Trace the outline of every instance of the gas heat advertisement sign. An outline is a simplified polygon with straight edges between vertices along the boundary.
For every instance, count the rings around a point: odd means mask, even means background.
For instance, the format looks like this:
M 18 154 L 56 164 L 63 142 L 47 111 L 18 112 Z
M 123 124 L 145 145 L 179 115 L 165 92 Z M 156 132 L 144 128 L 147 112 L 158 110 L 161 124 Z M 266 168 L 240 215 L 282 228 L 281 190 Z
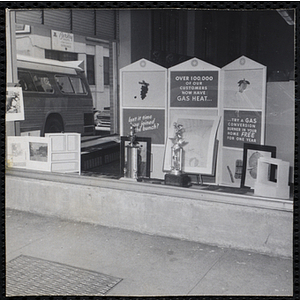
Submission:
M 170 103 L 171 107 L 199 107 L 197 108 L 206 107 L 212 107 L 216 108 L 218 104 L 218 71 L 172 71 L 170 77 L 171 83 L 170 98 L 171 96 Z

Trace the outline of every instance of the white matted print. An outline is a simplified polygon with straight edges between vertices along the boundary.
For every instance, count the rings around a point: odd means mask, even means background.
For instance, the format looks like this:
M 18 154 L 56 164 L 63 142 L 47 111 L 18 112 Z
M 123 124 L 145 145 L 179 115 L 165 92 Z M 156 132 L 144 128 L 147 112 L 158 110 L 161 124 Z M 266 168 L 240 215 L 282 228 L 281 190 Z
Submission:
M 36 137 L 31 136 L 27 137 L 27 168 L 30 169 L 46 171 L 50 171 L 51 169 L 51 138 L 45 137 Z
M 7 87 L 6 92 L 6 121 L 13 121 L 24 120 L 24 106 L 22 88 L 20 87 Z
M 254 188 L 255 183 L 257 179 L 258 160 L 260 157 L 271 158 L 276 158 L 276 147 L 272 146 L 264 145 L 259 145 L 246 143 L 244 144 L 243 161 L 243 170 L 241 183 L 241 187 L 247 187 Z M 270 167 L 269 172 L 269 177 L 275 179 L 275 169 L 272 167 Z
M 27 168 L 26 167 L 26 157 L 27 145 L 27 141 L 26 137 L 14 137 L 8 136 L 6 140 L 6 148 L 7 150 L 6 155 L 6 159 L 7 167 Z
M 196 119 L 188 118 L 178 118 L 177 123 L 183 126 L 184 130 L 183 135 L 183 139 L 186 143 L 183 147 L 183 164 L 182 171 L 188 173 L 212 175 L 214 163 L 214 149 L 219 121 L 219 117 L 204 117 Z M 171 171 L 171 152 L 172 142 L 171 140 L 174 136 L 174 128 L 170 128 L 169 131 L 170 135 L 167 141 L 164 164 L 164 171 Z

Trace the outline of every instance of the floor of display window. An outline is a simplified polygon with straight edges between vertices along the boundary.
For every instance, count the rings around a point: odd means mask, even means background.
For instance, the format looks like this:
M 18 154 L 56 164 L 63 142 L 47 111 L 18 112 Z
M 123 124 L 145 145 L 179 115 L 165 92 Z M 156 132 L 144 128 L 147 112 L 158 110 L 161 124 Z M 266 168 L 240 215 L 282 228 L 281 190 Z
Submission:
M 114 179 L 117 179 L 121 178 L 120 171 L 120 162 L 121 161 L 117 160 L 112 162 L 111 163 L 102 165 L 95 168 L 89 169 L 88 171 L 84 171 L 83 170 L 82 175 L 91 176 L 96 176 L 94 177 L 102 176 Z
M 99 177 L 115 179 L 119 179 L 123 176 L 120 175 L 120 163 L 118 159 L 117 161 L 94 168 L 87 171 L 82 172 L 82 175 L 85 176 Z M 246 195 L 254 195 L 253 189 L 246 188 L 228 187 L 224 186 L 204 184 L 193 182 L 192 186 L 188 189 L 198 189 L 211 191 L 215 191 L 225 193 L 230 193 Z M 164 185 L 164 180 L 152 178 L 144 178 L 139 181 L 146 183 L 153 184 L 160 184 Z

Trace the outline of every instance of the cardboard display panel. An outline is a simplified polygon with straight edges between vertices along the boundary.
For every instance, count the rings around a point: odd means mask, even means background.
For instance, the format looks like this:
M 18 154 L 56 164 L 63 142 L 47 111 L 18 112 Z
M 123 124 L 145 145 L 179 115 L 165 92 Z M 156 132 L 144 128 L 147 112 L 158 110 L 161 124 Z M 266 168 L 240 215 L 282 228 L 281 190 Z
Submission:
M 196 174 L 215 175 L 216 154 L 215 149 L 219 119 L 220 72 L 219 68 L 193 57 L 189 60 L 168 69 L 168 75 L 169 80 L 168 85 L 168 126 L 167 143 L 165 153 L 164 170 L 169 171 L 171 167 L 171 150 L 172 144 L 171 140 L 174 134 L 174 122 L 182 125 L 184 129 L 183 138 L 186 144 L 183 148 L 183 171 L 192 174 Z M 209 181 L 216 183 L 216 177 Z
M 219 158 L 217 172 L 220 177 L 218 183 L 235 187 L 240 187 L 241 183 L 239 172 L 240 168 L 243 164 L 243 149 L 245 143 L 250 143 L 256 145 L 264 145 L 265 131 L 265 112 L 266 90 L 266 67 L 244 56 L 236 60 L 221 69 L 221 94 L 220 99 L 221 115 L 223 120 L 221 123 L 220 132 L 221 142 L 219 150 Z
M 120 115 L 121 119 L 120 128 L 120 136 L 128 136 L 131 124 L 136 127 L 136 133 L 137 137 L 151 138 L 151 149 L 152 153 L 151 164 L 151 177 L 164 179 L 163 166 L 164 145 L 166 140 L 167 108 L 167 69 L 145 59 L 141 59 L 125 67 L 120 70 Z

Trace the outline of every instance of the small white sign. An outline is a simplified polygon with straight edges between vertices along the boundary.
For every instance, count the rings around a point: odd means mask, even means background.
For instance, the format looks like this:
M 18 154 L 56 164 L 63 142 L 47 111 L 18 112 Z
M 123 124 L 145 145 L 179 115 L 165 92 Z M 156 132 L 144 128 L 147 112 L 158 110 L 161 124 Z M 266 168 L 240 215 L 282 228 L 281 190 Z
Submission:
M 52 48 L 54 50 L 64 51 L 68 51 L 73 52 L 74 50 L 74 34 L 70 33 L 63 32 L 54 30 L 51 30 L 51 34 Z

